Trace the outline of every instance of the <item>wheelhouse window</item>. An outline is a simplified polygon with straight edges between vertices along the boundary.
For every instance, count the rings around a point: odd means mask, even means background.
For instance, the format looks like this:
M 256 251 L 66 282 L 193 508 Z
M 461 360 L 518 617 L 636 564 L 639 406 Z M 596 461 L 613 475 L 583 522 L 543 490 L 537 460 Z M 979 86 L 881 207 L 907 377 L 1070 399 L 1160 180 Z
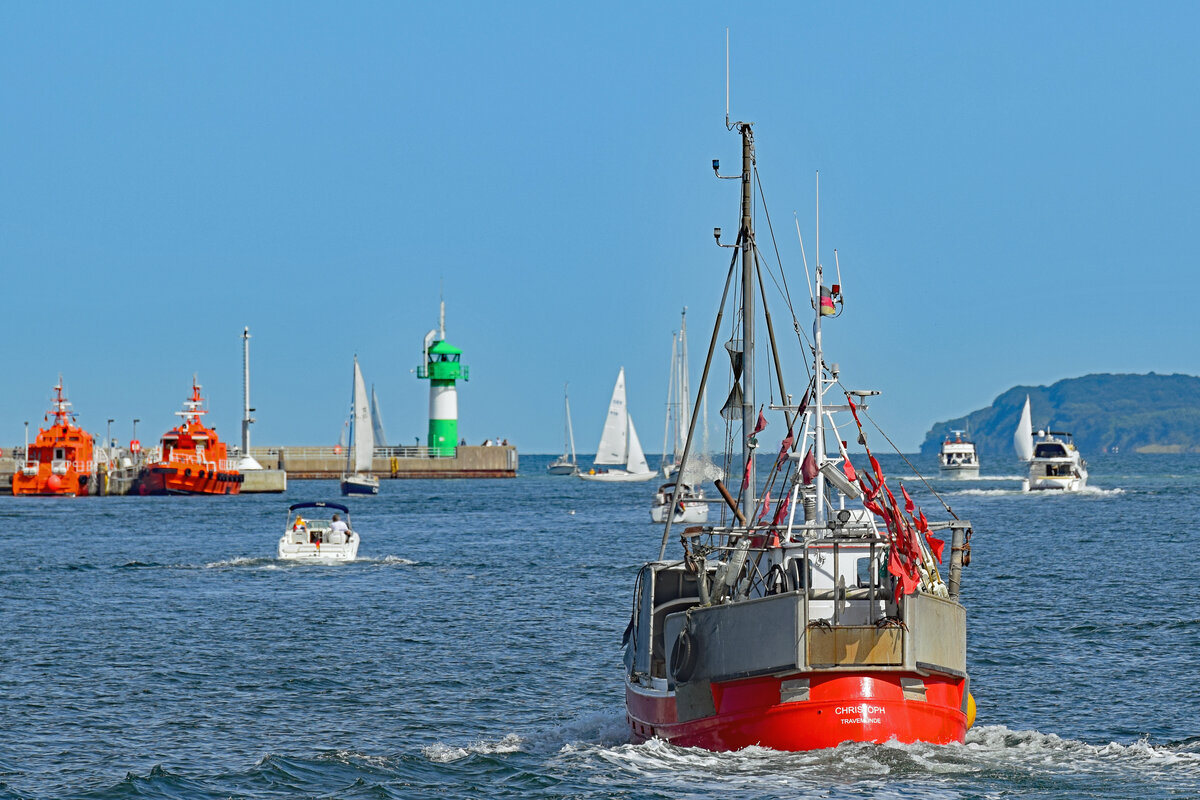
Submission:
M 1063 445 L 1056 443 L 1044 443 L 1036 445 L 1035 452 L 1035 457 L 1040 458 L 1060 458 L 1068 456 L 1066 450 Z

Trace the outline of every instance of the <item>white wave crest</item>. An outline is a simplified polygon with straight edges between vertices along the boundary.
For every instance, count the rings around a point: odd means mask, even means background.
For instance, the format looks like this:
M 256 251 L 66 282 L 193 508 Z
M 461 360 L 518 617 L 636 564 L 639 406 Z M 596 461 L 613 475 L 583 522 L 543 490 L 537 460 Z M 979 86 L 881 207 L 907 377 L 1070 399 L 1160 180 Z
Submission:
M 362 558 L 356 559 L 360 562 L 387 565 L 408 566 L 417 565 L 419 562 L 398 556 L 389 555 L 382 557 Z
M 1098 487 L 1087 486 L 1075 492 L 1065 492 L 1058 490 L 1047 490 L 1027 491 L 1020 488 L 1006 489 L 965 489 L 950 491 L 944 491 L 942 494 L 956 496 L 971 496 L 994 497 L 1006 496 L 1023 497 L 1064 497 L 1074 495 L 1096 497 L 1116 496 L 1125 494 L 1126 490 L 1122 488 L 1103 489 Z
M 1034 731 L 1014 731 L 1002 726 L 980 726 L 969 732 L 966 743 L 945 745 L 888 743 L 882 744 L 845 743 L 830 749 L 793 753 L 752 746 L 729 754 L 679 747 L 655 738 L 641 744 L 611 746 L 583 745 L 563 747 L 560 757 L 572 760 L 597 761 L 655 785 L 680 787 L 703 778 L 714 794 L 725 791 L 776 790 L 785 785 L 798 796 L 819 790 L 822 797 L 858 796 L 864 785 L 873 786 L 871 797 L 911 797 L 914 786 L 923 786 L 921 797 L 963 797 L 958 791 L 947 788 L 945 796 L 927 782 L 932 775 L 941 780 L 977 780 L 981 772 L 1007 775 L 1006 781 L 1069 782 L 1083 774 L 1102 783 L 1106 778 L 1151 780 L 1200 789 L 1200 753 L 1143 741 L 1097 745 Z M 849 796 L 830 788 L 856 786 Z
M 516 734 L 509 734 L 498 741 L 480 741 L 464 747 L 436 743 L 422 748 L 422 755 L 430 761 L 437 763 L 448 763 L 462 759 L 474 754 L 490 755 L 516 752 L 521 750 L 523 739 Z
M 276 559 L 263 557 L 238 557 L 231 559 L 206 563 L 204 569 L 235 568 L 241 568 L 248 567 L 266 569 L 279 569 Z

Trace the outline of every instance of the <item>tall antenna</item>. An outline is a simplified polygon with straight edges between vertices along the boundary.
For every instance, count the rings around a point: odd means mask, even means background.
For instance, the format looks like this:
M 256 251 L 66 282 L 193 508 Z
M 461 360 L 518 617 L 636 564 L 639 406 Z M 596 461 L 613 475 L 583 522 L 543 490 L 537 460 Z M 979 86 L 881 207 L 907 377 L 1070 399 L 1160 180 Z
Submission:
M 729 28 L 726 26 L 726 103 L 725 118 L 727 129 L 729 128 L 729 44 Z
M 816 209 L 815 258 L 816 268 L 819 272 L 821 266 L 819 245 L 820 237 L 819 210 L 819 169 L 816 173 Z
M 440 337 L 443 342 L 445 339 L 445 314 L 444 291 L 444 281 L 439 281 L 440 312 L 439 321 Z

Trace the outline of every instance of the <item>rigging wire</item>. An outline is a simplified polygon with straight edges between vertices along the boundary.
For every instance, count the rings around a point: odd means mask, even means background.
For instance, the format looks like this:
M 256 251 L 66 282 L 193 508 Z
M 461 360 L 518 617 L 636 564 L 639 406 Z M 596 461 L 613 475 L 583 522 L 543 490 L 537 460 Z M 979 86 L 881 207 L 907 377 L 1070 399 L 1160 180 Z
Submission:
M 943 506 L 947 512 L 958 521 L 959 517 L 917 469 L 903 452 L 899 449 L 882 428 L 870 415 L 864 406 L 859 405 L 858 409 L 874 426 L 888 443 L 910 468 L 913 473 L 925 486 L 930 492 Z M 838 385 L 848 393 L 848 389 L 838 380 Z
M 769 268 L 768 271 L 784 298 L 793 322 L 793 327 L 800 341 L 811 353 L 815 348 L 809 340 L 798 320 L 790 292 L 778 247 L 777 241 L 773 231 L 773 226 L 765 199 L 765 194 L 759 174 L 755 165 L 754 174 L 773 246 L 779 267 L 780 277 L 783 283 L 782 288 Z M 811 372 L 805 358 L 805 369 L 811 379 Z M 755 250 L 758 251 L 757 245 L 755 241 Z M 766 262 L 765 255 L 762 261 Z

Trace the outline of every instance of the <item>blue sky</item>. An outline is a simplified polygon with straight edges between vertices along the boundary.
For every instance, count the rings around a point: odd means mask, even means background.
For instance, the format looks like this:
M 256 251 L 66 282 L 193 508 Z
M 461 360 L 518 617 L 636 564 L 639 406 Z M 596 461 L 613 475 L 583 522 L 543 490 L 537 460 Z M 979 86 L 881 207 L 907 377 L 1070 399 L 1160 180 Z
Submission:
M 724 27 L 732 28 L 732 116 L 757 122 L 758 167 L 792 288 L 804 286 L 792 214 L 796 212 L 813 258 L 814 173 L 821 171 L 822 262 L 839 249 L 847 313 L 827 328 L 827 351 L 849 384 L 883 390 L 872 413 L 905 449 L 915 449 L 929 424 L 985 405 L 1006 388 L 1100 371 L 1200 373 L 1194 226 L 1199 188 L 1197 7 L 1186 3 L 768 4 L 736 18 L 727 4 L 331 4 L 281 3 L 6 3 L 0 9 L 0 260 L 7 333 L 1 355 L 0 445 L 20 442 L 23 420 L 39 421 L 60 371 L 84 426 L 126 439 L 135 416 L 143 442 L 167 429 L 198 372 L 219 430 L 236 442 L 241 398 L 240 330 L 251 326 L 255 444 L 333 444 L 347 412 L 354 353 L 379 392 L 391 440 L 425 439 L 428 387 L 412 375 L 444 282 L 449 340 L 464 350 L 472 378 L 460 391 L 461 430 L 470 441 L 505 436 L 529 453 L 561 447 L 561 385 L 570 381 L 579 450 L 594 449 L 617 368 L 626 367 L 631 407 L 647 450 L 659 449 L 671 334 L 687 305 L 695 385 L 730 252 L 713 246 L 711 228 L 737 231 L 737 183 L 714 180 L 709 162 L 737 165 L 740 143 L 724 129 Z M 784 364 L 792 386 L 803 380 L 795 346 Z M 772 313 L 787 337 L 786 308 L 775 299 Z

